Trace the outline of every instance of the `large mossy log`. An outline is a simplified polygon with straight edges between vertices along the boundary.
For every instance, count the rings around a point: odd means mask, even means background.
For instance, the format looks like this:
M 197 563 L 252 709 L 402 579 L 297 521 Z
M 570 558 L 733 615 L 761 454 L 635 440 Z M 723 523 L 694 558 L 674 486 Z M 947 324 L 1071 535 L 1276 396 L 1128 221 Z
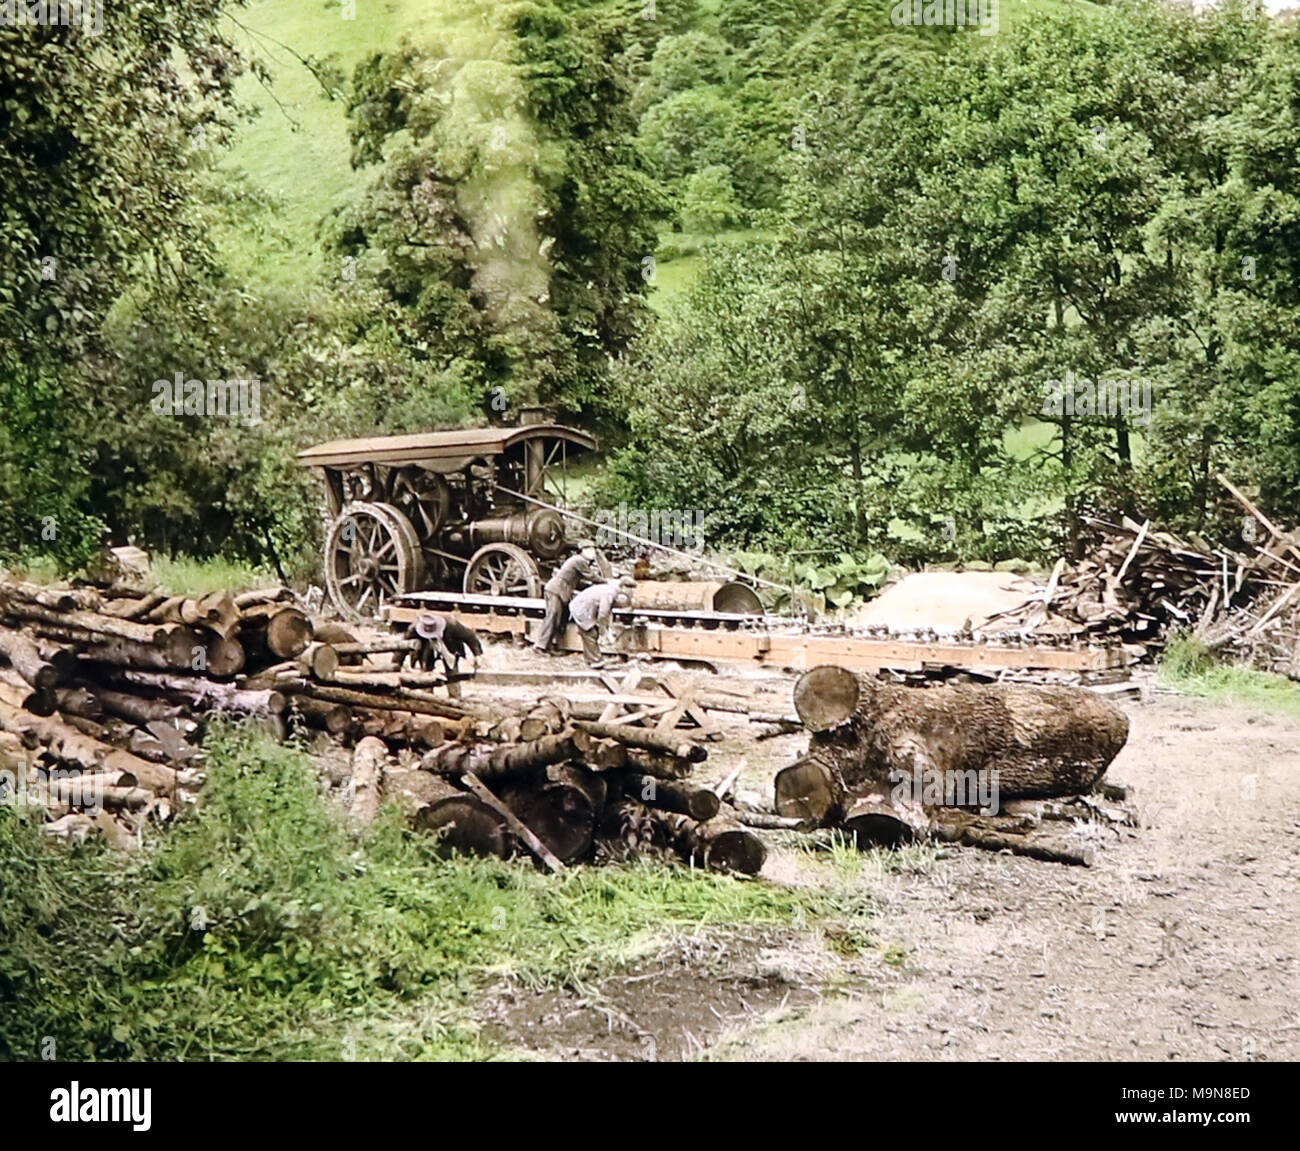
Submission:
M 1074 687 L 1007 684 L 962 684 L 916 689 L 888 683 L 828 665 L 805 672 L 795 687 L 795 706 L 801 718 L 814 731 L 811 752 L 835 765 L 845 786 L 895 782 L 901 777 L 920 781 L 926 773 L 974 773 L 982 779 L 995 779 L 1000 798 L 1049 797 L 1085 792 L 1094 786 L 1128 739 L 1128 719 L 1121 710 L 1092 692 Z

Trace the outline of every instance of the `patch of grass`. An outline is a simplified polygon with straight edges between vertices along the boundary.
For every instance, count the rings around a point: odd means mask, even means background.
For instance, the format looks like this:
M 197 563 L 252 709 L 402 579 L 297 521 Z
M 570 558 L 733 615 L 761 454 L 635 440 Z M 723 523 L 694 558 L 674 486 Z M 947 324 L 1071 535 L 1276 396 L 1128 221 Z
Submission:
M 186 556 L 169 557 L 160 555 L 151 557 L 152 566 L 158 578 L 159 590 L 171 595 L 201 596 L 216 591 L 225 590 L 236 591 L 279 584 L 279 577 L 272 571 L 242 562 L 222 558 L 198 559 Z
M 1184 635 L 1173 638 L 1165 649 L 1158 671 L 1159 682 L 1176 690 L 1217 702 L 1241 704 L 1291 715 L 1300 715 L 1300 684 L 1279 675 L 1216 661 L 1212 653 L 1191 636 Z
M 321 221 L 356 198 L 372 176 L 351 169 L 345 100 L 330 98 L 298 56 L 333 60 L 349 78 L 355 65 L 371 53 L 394 49 L 407 33 L 417 40 L 434 35 L 464 16 L 459 0 L 390 0 L 356 3 L 354 19 L 345 19 L 339 0 L 256 0 L 234 13 L 240 22 L 230 33 L 238 47 L 265 60 L 273 77 L 270 91 L 251 75 L 241 79 L 240 96 L 259 111 L 255 119 L 241 127 L 232 150 L 222 161 L 223 169 L 246 176 L 255 195 L 273 204 L 269 215 L 256 211 L 219 229 L 218 244 L 237 278 L 292 291 L 324 270 L 319 234 Z
M 28 582 L 40 584 L 51 584 L 60 578 L 58 563 L 50 556 L 33 556 L 15 561 L 6 570 L 14 577 Z
M 201 596 L 215 591 L 226 590 L 235 591 L 278 584 L 280 578 L 270 570 L 239 561 L 222 558 L 197 559 L 187 556 L 152 555 L 150 560 L 160 590 L 169 595 Z M 36 556 L 15 563 L 7 570 L 16 578 L 39 584 L 50 584 L 65 578 L 52 558 Z
M 661 231 L 658 238 L 655 279 L 648 300 L 654 311 L 662 313 L 694 284 L 700 272 L 702 254 L 707 247 L 740 248 L 770 238 L 771 234 L 758 229 L 747 228 L 727 230 L 710 234 L 685 232 Z
M 523 862 L 435 858 L 427 838 L 408 833 L 392 815 L 361 837 L 320 793 L 316 768 L 302 750 L 273 743 L 244 727 L 216 731 L 208 740 L 208 780 L 196 811 L 125 859 L 94 843 L 72 849 L 48 845 L 15 808 L 0 808 L 0 1003 L 0 1058 L 30 1059 L 51 1036 L 60 1059 L 475 1059 L 495 1054 L 477 1033 L 473 1003 L 484 986 L 503 977 L 531 986 L 577 985 L 598 979 L 629 957 L 655 950 L 674 934 L 751 925 L 787 927 L 831 917 L 859 936 L 868 911 L 863 893 L 797 889 L 654 864 L 572 869 L 556 876 L 542 875 Z

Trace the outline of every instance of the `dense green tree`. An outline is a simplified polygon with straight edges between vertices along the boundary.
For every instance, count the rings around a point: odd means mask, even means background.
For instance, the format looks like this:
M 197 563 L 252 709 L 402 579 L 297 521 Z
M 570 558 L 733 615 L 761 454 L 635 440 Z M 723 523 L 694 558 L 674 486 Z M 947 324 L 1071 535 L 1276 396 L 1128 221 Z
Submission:
M 680 464 L 702 483 L 697 498 L 733 503 L 739 459 L 704 388 L 716 389 L 732 403 L 763 376 L 799 386 L 820 430 L 801 455 L 801 417 L 770 406 L 754 468 L 776 450 L 790 488 L 808 495 L 817 476 L 811 445 L 832 477 L 824 491 L 844 514 L 819 520 L 827 544 L 864 544 L 893 519 L 923 534 L 922 554 L 1005 554 L 1009 548 L 1054 551 L 1060 534 L 1077 541 L 1085 511 L 1146 507 L 1173 521 L 1200 524 L 1214 500 L 1213 471 L 1226 466 L 1277 493 L 1293 493 L 1296 429 L 1294 244 L 1295 124 L 1293 32 L 1232 9 L 1195 14 L 1154 5 L 1020 21 L 997 37 L 934 35 L 901 48 L 895 29 L 841 52 L 818 39 L 851 14 L 832 4 L 786 55 L 827 66 L 805 78 L 801 95 L 787 75 L 784 109 L 801 130 L 781 162 L 782 199 L 773 248 L 743 269 L 730 252 L 716 252 L 697 296 L 642 350 L 652 373 L 670 373 L 673 394 L 699 403 L 655 477 Z M 737 538 L 781 537 L 789 528 L 774 504 L 772 516 L 734 517 Z M 1056 438 L 1037 453 L 1009 452 L 1008 443 L 1046 423 Z M 620 468 L 631 486 L 656 453 L 639 440 Z M 1080 381 L 1078 406 L 1053 408 L 1050 384 Z M 779 351 L 760 358 L 750 344 L 776 332 Z M 1123 381 L 1122 405 L 1099 403 Z M 642 378 L 652 408 L 666 399 Z M 723 326 L 710 319 L 723 306 L 732 318 Z
M 476 6 L 491 34 L 414 47 L 370 60 L 357 70 L 351 107 L 357 162 L 378 166 L 372 191 L 341 222 L 339 245 L 401 310 L 404 336 L 417 355 L 478 381 L 485 403 L 497 387 L 513 402 L 545 401 L 576 409 L 601 403 L 609 357 L 618 354 L 644 326 L 645 265 L 656 245 L 650 219 L 661 206 L 632 141 L 631 91 L 644 46 L 639 8 L 632 4 L 526 3 Z
M 220 0 L 182 0 L 162 6 L 142 0 L 121 0 L 98 30 L 22 23 L 0 26 L 0 185 L 7 191 L 0 209 L 0 494 L 0 548 L 7 552 L 50 551 L 73 563 L 100 542 L 101 517 L 90 492 L 101 399 L 82 376 L 82 361 L 102 349 L 102 324 L 115 302 L 136 281 L 164 285 L 184 299 L 190 279 L 209 263 L 202 232 L 193 214 L 196 164 L 232 129 L 235 112 L 232 87 L 243 66 L 222 32 Z M 141 381 L 137 411 L 148 408 L 150 381 Z

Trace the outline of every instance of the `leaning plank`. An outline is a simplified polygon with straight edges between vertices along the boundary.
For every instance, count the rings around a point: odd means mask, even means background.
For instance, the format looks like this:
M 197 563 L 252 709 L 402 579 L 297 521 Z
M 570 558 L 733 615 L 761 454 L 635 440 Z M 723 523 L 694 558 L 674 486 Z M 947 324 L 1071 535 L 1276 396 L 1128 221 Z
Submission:
M 564 865 L 518 817 L 490 791 L 474 773 L 470 772 L 462 776 L 462 782 L 480 801 L 499 814 L 512 831 L 547 868 L 554 872 L 564 870 Z

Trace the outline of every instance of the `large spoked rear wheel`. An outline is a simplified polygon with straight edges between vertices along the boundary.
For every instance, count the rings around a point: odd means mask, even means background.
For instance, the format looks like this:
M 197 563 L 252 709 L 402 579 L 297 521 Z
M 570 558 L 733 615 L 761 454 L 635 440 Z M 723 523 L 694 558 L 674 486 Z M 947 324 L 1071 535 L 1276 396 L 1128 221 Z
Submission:
M 386 503 L 355 502 L 345 506 L 330 528 L 325 545 L 325 575 L 327 591 L 334 606 L 346 619 L 357 621 L 375 617 L 381 608 L 400 596 L 419 589 L 422 572 L 422 555 L 414 529 L 406 515 Z
M 467 566 L 463 584 L 465 594 L 540 598 L 542 587 L 539 569 L 532 557 L 517 545 L 505 543 L 487 544 L 474 553 Z

